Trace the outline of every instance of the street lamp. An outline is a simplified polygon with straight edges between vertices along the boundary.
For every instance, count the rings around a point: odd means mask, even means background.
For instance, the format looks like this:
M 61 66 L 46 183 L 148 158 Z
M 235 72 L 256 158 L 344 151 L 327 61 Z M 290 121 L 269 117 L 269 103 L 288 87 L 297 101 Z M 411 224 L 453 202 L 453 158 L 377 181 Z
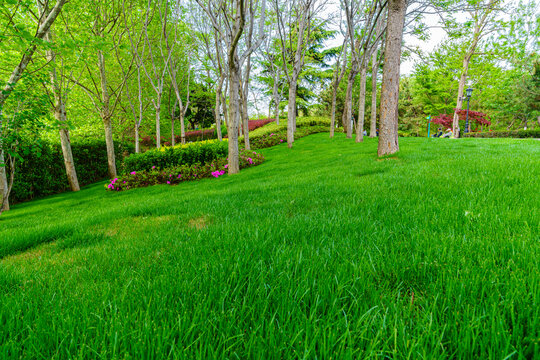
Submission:
M 473 89 L 469 87 L 469 88 L 466 89 L 467 108 L 466 118 L 465 129 L 464 133 L 468 133 L 469 131 L 469 122 L 468 118 L 469 114 L 469 102 L 472 95 Z

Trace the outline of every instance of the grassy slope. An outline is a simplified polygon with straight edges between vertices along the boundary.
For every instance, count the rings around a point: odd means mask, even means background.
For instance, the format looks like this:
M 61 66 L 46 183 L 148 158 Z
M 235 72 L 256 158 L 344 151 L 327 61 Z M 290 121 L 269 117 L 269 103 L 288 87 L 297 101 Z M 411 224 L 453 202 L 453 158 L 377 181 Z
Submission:
M 401 139 L 402 150 L 396 158 L 376 160 L 376 139 L 358 145 L 339 134 L 332 142 L 325 133 L 299 139 L 291 151 L 284 145 L 262 150 L 268 161 L 235 176 L 185 183 L 176 187 L 162 186 L 108 194 L 100 183 L 75 194 L 63 194 L 16 206 L 0 218 L 0 352 L 0 357 L 51 358 L 214 358 L 330 358 L 364 358 L 386 355 L 392 358 L 505 358 L 532 358 L 540 354 L 540 276 L 539 271 L 540 143 L 533 140 L 477 140 Z

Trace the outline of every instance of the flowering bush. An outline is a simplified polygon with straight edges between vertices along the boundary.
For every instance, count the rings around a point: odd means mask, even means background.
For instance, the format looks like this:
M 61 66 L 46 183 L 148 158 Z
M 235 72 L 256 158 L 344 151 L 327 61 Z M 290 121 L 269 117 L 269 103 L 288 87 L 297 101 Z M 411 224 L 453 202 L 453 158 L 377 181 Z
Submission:
M 174 146 L 176 147 L 166 147 L 159 149 L 150 150 L 144 153 L 133 154 L 124 160 L 124 165 L 123 172 L 150 170 L 154 166 L 160 169 L 170 168 L 181 165 L 191 165 L 196 163 L 205 164 L 211 162 L 216 159 L 226 157 L 228 152 L 227 141 L 220 142 L 216 140 L 203 141 Z
M 219 158 L 207 163 L 199 163 L 179 165 L 161 169 L 154 165 L 147 170 L 139 171 L 131 171 L 124 175 L 113 179 L 105 187 L 110 191 L 119 191 L 128 190 L 133 188 L 144 187 L 160 184 L 174 185 L 185 181 L 198 180 L 204 178 L 214 177 L 217 178 L 225 174 L 227 167 L 227 158 Z M 261 164 L 264 160 L 263 156 L 252 151 L 240 150 L 239 164 L 241 169 Z

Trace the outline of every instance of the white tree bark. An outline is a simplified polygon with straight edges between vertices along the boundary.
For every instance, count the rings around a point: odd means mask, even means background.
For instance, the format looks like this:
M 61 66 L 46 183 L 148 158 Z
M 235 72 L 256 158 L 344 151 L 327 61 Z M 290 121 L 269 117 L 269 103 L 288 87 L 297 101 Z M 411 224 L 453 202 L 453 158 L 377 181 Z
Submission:
M 364 62 L 361 68 L 360 75 L 361 73 L 360 82 L 359 100 L 358 107 L 359 105 L 358 113 L 358 117 L 356 129 L 356 142 L 363 142 L 364 121 L 365 115 L 365 104 L 366 88 L 367 68 L 367 64 L 368 63 Z
M 369 137 L 373 139 L 376 135 L 376 131 L 377 127 L 376 123 L 377 119 L 377 79 L 379 63 L 377 55 L 377 51 L 376 48 L 372 56 L 372 96 L 371 115 L 370 130 Z

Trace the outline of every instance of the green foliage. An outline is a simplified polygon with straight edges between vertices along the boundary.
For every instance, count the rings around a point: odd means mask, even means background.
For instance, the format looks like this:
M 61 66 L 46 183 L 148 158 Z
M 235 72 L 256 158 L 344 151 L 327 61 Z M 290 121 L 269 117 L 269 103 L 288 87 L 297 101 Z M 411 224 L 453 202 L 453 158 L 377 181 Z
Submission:
M 350 359 L 389 358 L 472 359 L 537 358 L 540 321 L 538 314 L 540 243 L 538 140 L 470 139 L 443 142 L 416 138 L 401 139 L 399 156 L 376 161 L 377 140 L 368 138 L 360 145 L 340 134 L 329 140 L 327 133 L 296 140 L 293 150 L 280 146 L 264 149 L 265 163 L 232 176 L 114 193 L 104 191 L 103 183 L 75 192 L 15 206 L 0 219 L 0 357 L 23 359 L 66 357 L 80 359 L 110 358 L 201 359 L 211 358 L 272 359 Z
M 60 144 L 41 140 L 39 144 L 23 142 L 19 145 L 23 148 L 35 148 L 35 150 L 25 152 L 22 156 L 22 161 L 18 162 L 16 169 L 14 183 L 10 198 L 11 203 L 15 203 L 62 192 L 69 189 L 63 158 L 62 151 Z M 81 186 L 91 184 L 104 179 L 108 177 L 106 144 L 104 140 L 90 139 L 74 139 L 71 144 L 76 171 Z M 115 144 L 116 162 L 121 165 L 123 157 L 134 151 L 133 145 L 129 143 L 122 143 L 117 141 Z
M 156 168 L 145 171 L 132 172 L 111 180 L 111 182 L 105 187 L 110 191 L 120 191 L 161 184 L 176 185 L 186 181 L 200 180 L 204 178 L 214 177 L 217 178 L 223 175 L 227 172 L 227 158 L 221 158 L 205 163 L 200 163 L 188 164 L 161 169 Z M 264 157 L 256 152 L 249 151 L 243 149 L 240 150 L 239 163 L 240 169 L 258 165 L 264 161 Z
M 149 171 L 154 167 L 158 169 L 163 169 L 175 167 L 180 165 L 207 164 L 228 154 L 227 140 L 221 142 L 213 140 L 207 141 L 196 142 L 178 146 L 159 149 L 150 150 L 143 153 L 133 154 L 126 158 L 123 165 L 123 173 L 126 174 L 135 171 Z
M 469 133 L 465 134 L 465 137 L 480 138 L 536 138 L 540 138 L 540 129 L 529 129 L 527 130 L 522 130 L 500 131 L 479 132 Z

